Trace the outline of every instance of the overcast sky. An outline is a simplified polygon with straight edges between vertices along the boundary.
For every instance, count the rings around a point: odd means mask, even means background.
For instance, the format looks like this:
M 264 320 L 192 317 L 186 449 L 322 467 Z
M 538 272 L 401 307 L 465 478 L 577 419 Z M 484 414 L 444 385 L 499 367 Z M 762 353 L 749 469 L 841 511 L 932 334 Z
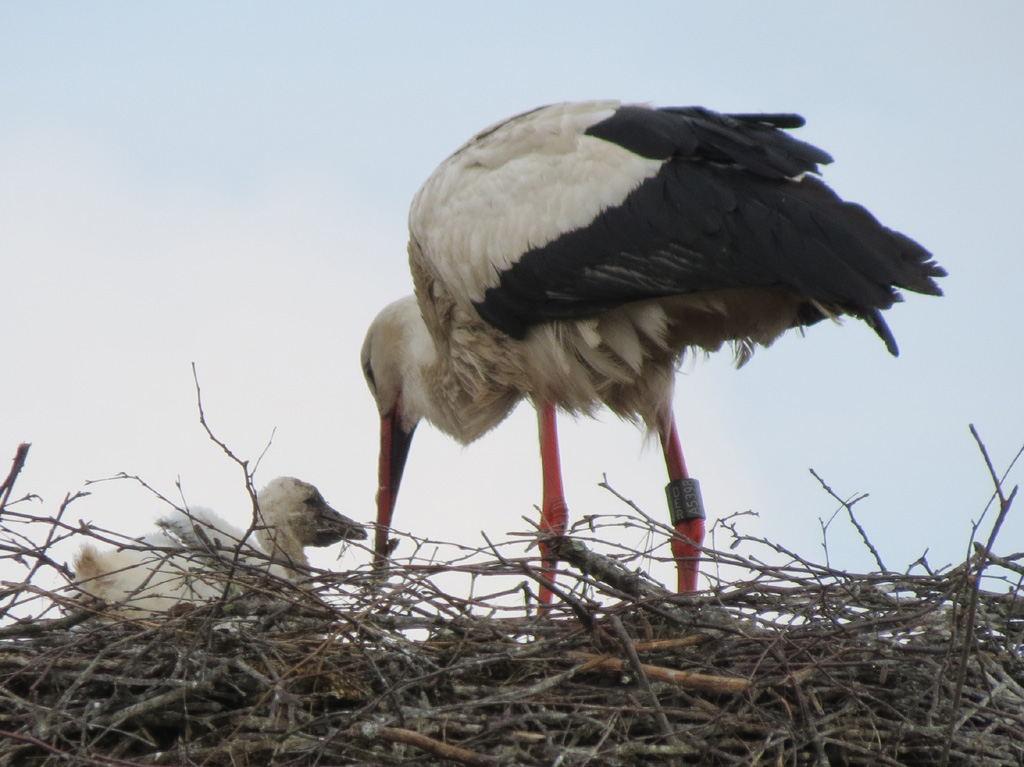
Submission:
M 820 525 L 837 507 L 807 470 L 816 469 L 840 495 L 871 494 L 855 508 L 888 566 L 900 570 L 928 549 L 933 566 L 962 559 L 970 526 L 987 503 L 992 486 L 967 424 L 976 424 L 997 466 L 1005 468 L 1024 440 L 1022 361 L 1021 145 L 1024 6 L 1017 2 L 703 3 L 268 3 L 0 2 L 0 458 L 5 468 L 21 440 L 34 444 L 17 490 L 38 493 L 49 511 L 86 481 L 128 471 L 172 496 L 179 477 L 188 500 L 240 522 L 247 513 L 239 472 L 199 427 L 190 364 L 196 363 L 209 424 L 242 457 L 256 459 L 274 433 L 256 483 L 287 473 L 315 483 L 339 510 L 362 521 L 374 519 L 378 422 L 357 358 L 366 326 L 382 305 L 412 290 L 405 250 L 408 202 L 434 166 L 477 130 L 525 109 L 556 101 L 607 97 L 666 105 L 702 105 L 722 111 L 795 111 L 809 120 L 797 134 L 836 157 L 823 176 L 838 192 L 928 247 L 949 271 L 942 300 L 911 294 L 886 315 L 903 354 L 894 360 L 871 330 L 857 321 L 790 334 L 737 373 L 725 355 L 684 367 L 675 402 L 685 453 L 712 519 L 748 509 L 761 515 L 746 527 L 819 559 Z M 427 426 L 417 434 L 396 514 L 396 528 L 473 545 L 526 527 L 541 493 L 534 411 L 524 404 L 499 428 L 466 450 Z M 623 510 L 598 484 L 606 472 L 613 486 L 659 518 L 666 517 L 661 451 L 643 450 L 641 433 L 606 414 L 600 421 L 560 421 L 567 494 L 572 517 Z M 162 508 L 135 485 L 105 482 L 73 507 L 73 515 L 134 534 L 145 532 Z M 838 522 L 830 532 L 832 563 L 855 570 L 873 566 L 849 525 Z M 1001 553 L 1024 549 L 1024 509 L 1002 531 Z M 355 566 L 367 558 L 353 551 L 334 566 Z

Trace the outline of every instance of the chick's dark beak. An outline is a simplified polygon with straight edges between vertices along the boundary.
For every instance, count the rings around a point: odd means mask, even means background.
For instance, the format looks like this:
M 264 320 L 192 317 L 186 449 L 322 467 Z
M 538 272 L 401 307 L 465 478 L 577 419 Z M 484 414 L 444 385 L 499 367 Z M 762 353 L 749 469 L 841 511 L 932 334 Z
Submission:
M 316 528 L 311 545 L 318 547 L 326 547 L 343 540 L 364 540 L 368 537 L 364 526 L 339 513 L 320 498 L 316 511 Z

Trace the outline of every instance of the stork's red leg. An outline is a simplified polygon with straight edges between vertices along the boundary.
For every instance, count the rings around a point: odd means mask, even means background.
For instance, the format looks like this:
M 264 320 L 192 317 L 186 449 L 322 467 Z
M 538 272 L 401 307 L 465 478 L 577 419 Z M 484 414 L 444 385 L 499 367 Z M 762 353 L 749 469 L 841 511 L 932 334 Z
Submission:
M 567 507 L 564 496 L 557 437 L 556 412 L 553 403 L 537 403 L 543 479 L 543 499 L 541 529 L 543 533 L 561 535 L 565 532 L 567 520 Z M 547 544 L 540 542 L 544 575 L 553 582 L 556 576 L 557 564 L 551 555 Z M 550 604 L 552 597 L 551 590 L 542 585 L 540 591 L 540 600 L 542 604 Z
M 678 579 L 678 592 L 683 593 L 696 591 L 699 562 L 699 547 L 703 541 L 705 531 L 703 511 L 696 481 L 689 478 L 682 452 L 674 417 L 671 413 L 659 432 L 670 480 L 668 489 L 670 509 L 676 533 L 671 542 L 671 548 L 677 565 Z

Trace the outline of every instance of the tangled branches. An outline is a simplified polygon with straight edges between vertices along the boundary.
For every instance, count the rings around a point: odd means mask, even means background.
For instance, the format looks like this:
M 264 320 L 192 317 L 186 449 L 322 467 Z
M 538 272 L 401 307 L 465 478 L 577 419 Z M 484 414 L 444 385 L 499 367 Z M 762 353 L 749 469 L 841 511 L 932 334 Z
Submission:
M 561 585 L 563 600 L 539 616 L 527 597 L 534 590 L 532 559 L 507 556 L 502 545 L 433 562 L 414 556 L 395 562 L 390 571 L 315 572 L 307 590 L 254 574 L 246 589 L 225 590 L 223 598 L 144 620 L 113 617 L 66 587 L 37 586 L 43 571 L 69 578 L 50 548 L 71 534 L 116 542 L 110 533 L 65 524 L 66 503 L 53 517 L 31 516 L 10 503 L 0 516 L 0 544 L 6 562 L 20 561 L 29 577 L 0 591 L 0 754 L 1 765 L 334 765 L 338 764 L 561 765 L 1021 765 L 1024 761 L 1024 608 L 1019 587 L 1000 593 L 979 588 L 981 569 L 991 565 L 1024 576 L 1024 554 L 996 556 L 993 535 L 967 562 L 944 573 L 853 575 L 815 564 L 761 540 L 759 557 L 708 553 L 746 575 L 705 595 L 675 596 L 644 576 L 626 556 L 600 557 L 576 537 L 561 541 L 561 557 L 571 564 Z M 452 588 L 449 579 L 460 575 L 473 583 Z M 999 492 L 1003 516 L 1014 499 Z M 654 524 L 631 515 L 630 525 Z

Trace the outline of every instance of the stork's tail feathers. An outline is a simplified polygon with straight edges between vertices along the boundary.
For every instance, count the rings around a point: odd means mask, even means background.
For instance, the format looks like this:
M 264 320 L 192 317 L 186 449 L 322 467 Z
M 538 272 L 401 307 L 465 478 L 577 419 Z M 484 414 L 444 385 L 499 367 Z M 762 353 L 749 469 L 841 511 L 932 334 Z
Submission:
M 869 325 L 884 342 L 889 353 L 895 357 L 899 355 L 899 349 L 896 341 L 890 329 L 884 319 L 881 313 L 877 308 L 859 313 L 857 316 Z
M 106 557 L 91 543 L 84 543 L 76 555 L 73 564 L 73 568 L 78 582 L 91 582 L 104 577 L 111 571 Z
M 934 280 L 947 276 L 947 271 L 933 260 L 931 253 L 912 239 L 901 233 L 893 230 L 888 230 L 893 238 L 899 245 L 899 251 L 902 261 L 907 267 L 903 276 L 904 280 L 898 283 L 899 287 L 918 293 L 937 296 L 943 296 L 943 291 Z

